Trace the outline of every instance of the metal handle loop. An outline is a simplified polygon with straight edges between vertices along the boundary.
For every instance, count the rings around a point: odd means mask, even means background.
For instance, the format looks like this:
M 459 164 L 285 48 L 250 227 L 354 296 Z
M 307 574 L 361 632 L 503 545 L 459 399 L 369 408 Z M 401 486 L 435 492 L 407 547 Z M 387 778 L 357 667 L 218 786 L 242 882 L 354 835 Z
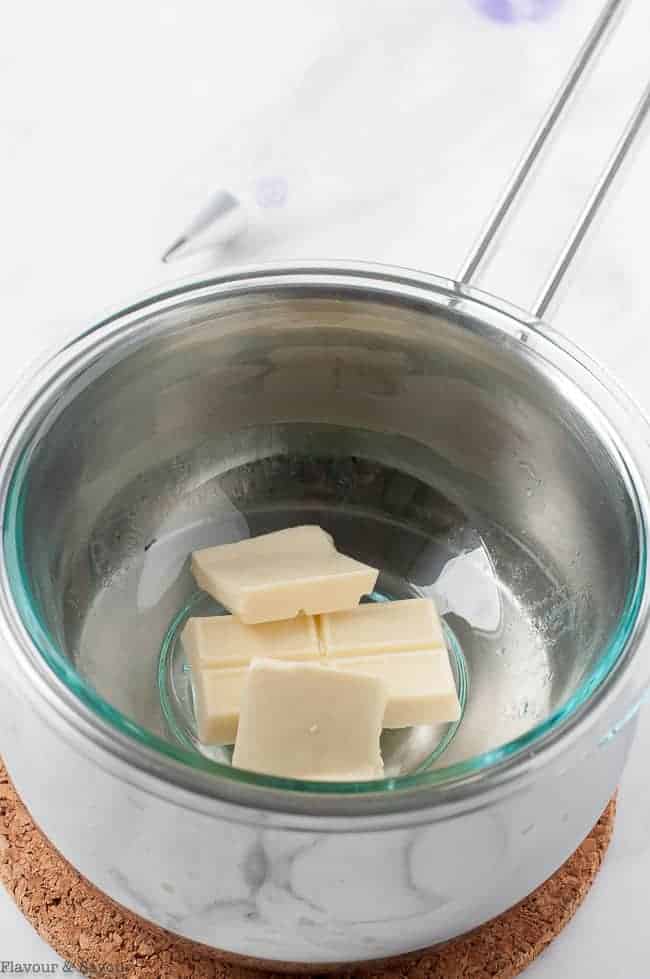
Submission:
M 608 0 L 588 35 L 570 69 L 536 131 L 529 147 L 512 174 L 484 230 L 465 261 L 457 277 L 460 284 L 467 285 L 474 281 L 526 180 L 530 174 L 571 98 L 582 80 L 627 0 Z M 568 238 L 532 310 L 537 318 L 544 316 L 591 225 L 610 187 L 650 112 L 650 87 L 649 83 L 632 115 L 615 149 Z

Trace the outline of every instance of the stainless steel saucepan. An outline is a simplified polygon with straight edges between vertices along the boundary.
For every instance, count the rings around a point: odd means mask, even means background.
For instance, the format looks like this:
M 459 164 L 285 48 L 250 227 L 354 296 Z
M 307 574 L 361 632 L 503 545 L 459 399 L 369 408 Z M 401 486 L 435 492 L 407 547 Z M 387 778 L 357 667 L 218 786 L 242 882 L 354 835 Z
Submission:
M 648 427 L 625 395 L 588 357 L 539 321 L 650 105 L 646 92 L 534 311 L 529 314 L 474 289 L 469 283 L 548 134 L 598 46 L 619 3 L 607 4 L 459 281 L 385 267 L 307 263 L 231 271 L 147 297 L 89 329 L 45 363 L 13 396 L 6 411 L 0 477 L 3 535 L 0 574 L 0 746 L 12 778 L 37 823 L 67 860 L 107 895 L 151 922 L 215 948 L 277 962 L 332 964 L 388 956 L 451 939 L 513 906 L 557 869 L 590 830 L 618 784 L 649 675 L 647 633 Z M 332 530 L 340 548 L 381 568 L 377 598 L 434 594 L 443 611 L 465 712 L 455 730 L 414 729 L 385 736 L 386 780 L 363 783 L 290 782 L 236 770 L 226 751 L 204 752 L 196 744 L 186 670 L 177 639 L 179 624 L 207 603 L 195 593 L 186 557 L 194 547 L 312 521 Z

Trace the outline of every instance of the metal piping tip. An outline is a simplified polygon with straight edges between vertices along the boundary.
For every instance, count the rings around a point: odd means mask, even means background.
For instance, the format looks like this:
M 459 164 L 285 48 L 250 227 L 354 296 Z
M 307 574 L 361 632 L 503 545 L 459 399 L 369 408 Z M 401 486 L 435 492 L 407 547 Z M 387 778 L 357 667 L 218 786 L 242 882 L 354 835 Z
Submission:
M 167 263 L 179 257 L 177 253 L 188 243 L 188 238 L 185 236 L 179 236 L 173 243 L 164 253 L 162 256 L 162 262 Z
M 200 251 L 222 245 L 241 234 L 247 226 L 247 213 L 240 200 L 229 191 L 221 189 L 213 194 L 202 209 L 161 257 L 164 263 L 183 258 Z

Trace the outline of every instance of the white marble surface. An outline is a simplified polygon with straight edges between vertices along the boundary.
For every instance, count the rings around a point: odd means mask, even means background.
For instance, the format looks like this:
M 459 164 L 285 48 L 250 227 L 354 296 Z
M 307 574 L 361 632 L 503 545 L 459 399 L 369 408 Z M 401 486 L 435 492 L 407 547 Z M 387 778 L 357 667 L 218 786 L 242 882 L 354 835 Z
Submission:
M 38 1 L 5 11 L 0 47 L 0 304 L 4 344 L 0 367 L 0 389 L 7 389 L 42 347 L 57 345 L 100 313 L 140 290 L 220 261 L 241 262 L 286 257 L 346 257 L 383 261 L 454 274 L 602 0 L 563 0 L 546 20 L 506 24 L 484 18 L 478 0 L 357 0 L 318 4 L 313 0 L 241 1 L 235 5 L 155 0 L 99 6 L 74 0 Z M 641 0 L 631 0 L 618 32 L 548 156 L 480 284 L 523 305 L 532 298 L 649 73 L 650 8 Z M 627 169 L 562 294 L 553 322 L 612 368 L 645 410 L 650 411 L 648 379 L 650 296 L 646 283 L 647 171 L 650 145 L 646 139 Z M 650 862 L 650 784 L 647 777 L 650 716 L 645 714 L 623 783 L 616 837 L 598 885 L 569 928 L 528 974 L 538 979 L 563 974 L 579 979 L 643 979 L 646 975 L 644 932 Z M 157 258 L 212 188 L 229 179 L 248 185 L 268 176 L 288 179 L 287 207 L 268 209 L 251 233 L 219 256 L 200 257 L 182 266 L 164 268 Z M 56 959 L 0 892 L 0 961 L 52 963 Z M 519 12 L 536 6 L 519 0 Z

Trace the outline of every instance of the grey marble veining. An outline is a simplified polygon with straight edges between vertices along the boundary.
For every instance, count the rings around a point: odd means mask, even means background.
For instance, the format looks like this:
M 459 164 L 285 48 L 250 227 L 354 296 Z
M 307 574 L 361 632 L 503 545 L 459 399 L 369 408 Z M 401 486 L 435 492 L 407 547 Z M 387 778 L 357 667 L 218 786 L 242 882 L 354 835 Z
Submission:
M 74 766 L 66 765 L 61 739 L 50 736 L 48 719 L 26 708 L 12 711 L 17 721 L 10 753 L 10 773 L 28 808 L 36 803 L 35 793 L 47 793 L 48 807 L 39 824 L 58 849 L 102 891 L 137 914 L 180 935 L 228 951 L 287 961 L 326 963 L 389 956 L 454 937 L 512 906 L 554 871 L 580 842 L 613 792 L 635 727 L 631 724 L 584 760 L 578 749 L 563 773 L 544 777 L 517 796 L 494 801 L 449 820 L 425 810 L 408 824 L 401 815 L 382 828 L 356 828 L 364 817 L 328 829 L 242 811 L 227 805 L 180 805 L 156 786 L 124 785 L 110 764 L 89 758 L 80 744 Z M 77 797 L 82 776 L 85 818 L 75 819 L 69 804 Z M 557 806 L 562 797 L 573 800 L 570 807 Z M 578 772 L 581 794 L 572 790 Z M 34 739 L 41 745 L 38 754 L 30 750 Z

